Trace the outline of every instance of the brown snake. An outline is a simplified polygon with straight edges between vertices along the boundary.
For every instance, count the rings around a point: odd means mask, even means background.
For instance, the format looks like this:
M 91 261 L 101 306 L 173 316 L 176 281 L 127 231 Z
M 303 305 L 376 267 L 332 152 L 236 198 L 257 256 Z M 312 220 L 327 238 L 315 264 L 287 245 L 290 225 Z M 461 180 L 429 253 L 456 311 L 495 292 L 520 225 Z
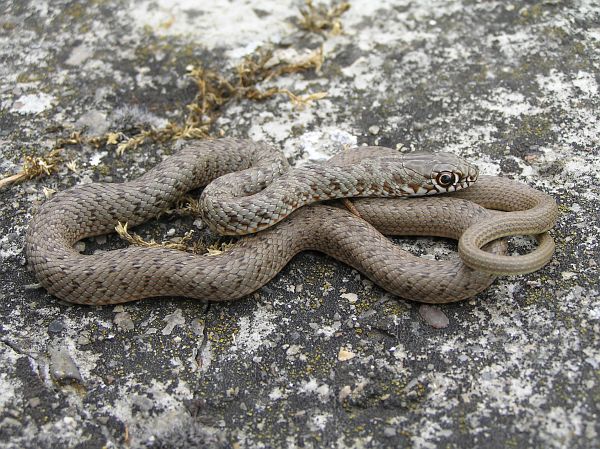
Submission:
M 26 256 L 37 278 L 50 293 L 66 301 L 85 304 L 114 304 L 148 297 L 181 296 L 210 300 L 231 300 L 245 296 L 269 282 L 300 250 L 319 250 L 354 267 L 387 290 L 403 298 L 432 303 L 450 302 L 473 296 L 489 286 L 498 274 L 531 272 L 548 262 L 555 246 L 546 231 L 554 225 L 558 213 L 555 201 L 544 193 L 505 178 L 480 177 L 476 184 L 477 170 L 463 160 L 448 153 L 402 155 L 388 148 L 368 147 L 342 153 L 326 164 L 311 164 L 289 171 L 285 157 L 263 144 L 243 140 L 225 139 L 190 143 L 136 180 L 119 184 L 92 183 L 66 190 L 45 203 L 31 221 L 25 240 Z M 241 239 L 233 248 L 217 256 L 195 255 L 171 249 L 133 247 L 90 255 L 79 254 L 72 245 L 82 238 L 111 232 L 118 221 L 136 225 L 155 217 L 187 191 L 211 183 L 202 193 L 203 217 L 213 229 L 229 234 L 244 234 L 264 230 Z M 395 246 L 384 235 L 426 235 L 459 239 L 460 260 L 434 261 L 416 257 Z M 538 249 L 525 256 L 504 256 L 505 244 L 499 237 L 520 234 L 540 235 Z M 362 219 L 335 205 L 306 205 L 316 201 L 343 197 L 400 196 L 426 195 L 456 191 L 460 192 L 428 198 L 368 198 L 353 201 Z M 485 208 L 504 210 L 509 213 L 492 212 Z

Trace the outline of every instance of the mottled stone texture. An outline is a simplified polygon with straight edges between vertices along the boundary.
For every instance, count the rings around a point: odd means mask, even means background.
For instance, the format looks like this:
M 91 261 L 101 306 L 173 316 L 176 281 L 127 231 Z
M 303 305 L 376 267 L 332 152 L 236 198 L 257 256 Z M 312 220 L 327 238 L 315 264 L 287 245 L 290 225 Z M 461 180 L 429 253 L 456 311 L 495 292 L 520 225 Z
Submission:
M 234 303 L 208 304 L 179 299 L 150 300 L 117 307 L 90 308 L 63 304 L 35 287 L 22 253 L 23 233 L 46 188 L 59 190 L 92 180 L 117 181 L 136 177 L 173 150 L 172 144 L 146 144 L 117 158 L 112 148 L 68 146 L 64 155 L 79 167 L 0 191 L 0 446 L 11 448 L 190 447 L 332 447 L 499 448 L 514 447 L 587 448 L 600 447 L 600 301 L 598 289 L 599 179 L 600 4 L 593 0 L 551 1 L 356 1 L 342 18 L 345 34 L 322 37 L 299 32 L 294 23 L 299 3 L 288 1 L 45 1 L 11 0 L 0 2 L 0 174 L 17 172 L 24 154 L 48 152 L 57 138 L 85 128 L 88 135 L 117 131 L 130 135 L 135 124 L 162 126 L 169 120 L 181 120 L 196 88 L 185 75 L 187 65 L 200 63 L 221 71 L 229 70 L 247 52 L 268 41 L 288 46 L 288 52 L 324 44 L 325 62 L 319 74 L 291 74 L 260 87 L 278 86 L 299 93 L 328 91 L 330 96 L 299 111 L 282 95 L 261 103 L 242 101 L 224 108 L 218 126 L 229 136 L 262 139 L 283 147 L 293 162 L 327 157 L 347 144 L 362 143 L 454 152 L 475 161 L 484 173 L 511 176 L 555 195 L 562 213 L 554 231 L 558 251 L 553 262 L 535 274 L 499 279 L 488 291 L 470 301 L 439 307 L 434 327 L 416 304 L 391 297 L 349 268 L 313 252 L 297 257 L 273 282 L 249 298 Z M 139 230 L 142 235 L 165 239 L 201 224 L 192 220 L 164 216 L 160 223 Z M 443 240 L 402 240 L 402 246 L 443 258 L 454 247 Z M 114 236 L 84 242 L 86 253 L 124 245 Z M 514 250 L 530 248 L 529 240 L 516 239 Z

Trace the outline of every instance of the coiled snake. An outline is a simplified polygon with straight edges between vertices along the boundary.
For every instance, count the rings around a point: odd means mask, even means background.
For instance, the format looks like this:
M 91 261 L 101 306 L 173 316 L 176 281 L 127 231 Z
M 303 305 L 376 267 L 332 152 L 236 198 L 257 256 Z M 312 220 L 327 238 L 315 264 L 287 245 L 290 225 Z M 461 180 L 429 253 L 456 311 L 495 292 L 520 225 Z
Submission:
M 551 197 L 517 182 L 497 177 L 477 177 L 477 169 L 455 155 L 444 153 L 423 153 L 403 154 L 380 147 L 365 147 L 341 153 L 326 164 L 309 164 L 289 171 L 286 159 L 267 145 L 244 140 L 224 139 L 190 143 L 136 180 L 123 183 L 90 183 L 61 192 L 42 206 L 31 222 L 25 238 L 25 254 L 38 280 L 51 294 L 70 302 L 85 304 L 114 304 L 148 297 L 181 296 L 210 300 L 229 300 L 243 297 L 267 283 L 300 251 L 312 249 L 324 252 L 356 268 L 388 291 L 404 298 L 432 303 L 443 303 L 471 297 L 489 286 L 497 275 L 530 272 L 548 263 L 555 246 L 547 232 L 556 222 L 557 206 Z M 209 184 L 202 193 L 203 219 L 218 233 L 239 235 L 263 231 L 242 238 L 232 249 L 216 256 L 196 255 L 164 248 L 128 248 L 86 256 L 75 251 L 72 244 L 83 238 L 111 232 L 118 221 L 134 226 L 156 216 L 187 191 Z M 459 239 L 460 260 L 434 261 L 416 257 L 395 246 L 384 235 L 427 235 Z M 502 237 L 517 234 L 539 235 L 537 250 L 525 256 L 505 256 Z M 346 197 L 374 197 L 388 197 L 353 200 L 361 218 L 333 204 L 308 205 L 317 201 Z M 429 195 L 458 191 L 434 198 Z M 428 198 L 404 198 L 408 196 L 424 196 Z M 491 212 L 488 208 L 511 212 Z

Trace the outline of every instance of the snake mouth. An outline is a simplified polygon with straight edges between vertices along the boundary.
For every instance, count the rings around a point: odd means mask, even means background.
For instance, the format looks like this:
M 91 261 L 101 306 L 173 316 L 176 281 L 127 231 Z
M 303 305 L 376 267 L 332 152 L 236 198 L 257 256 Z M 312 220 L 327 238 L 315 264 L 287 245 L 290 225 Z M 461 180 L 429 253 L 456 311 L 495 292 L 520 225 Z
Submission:
M 470 186 L 476 182 L 478 178 L 478 174 L 476 173 L 474 174 L 470 174 L 463 177 L 461 179 L 459 183 L 454 190 L 455 191 L 460 190 L 466 188 Z
M 461 179 L 461 188 L 465 188 L 471 185 L 477 181 L 478 177 L 478 173 L 473 173 L 475 174 L 470 174 Z
M 466 174 L 460 176 L 460 180 L 452 191 L 460 190 L 468 187 L 477 181 L 478 177 L 478 169 L 473 166 L 469 166 Z

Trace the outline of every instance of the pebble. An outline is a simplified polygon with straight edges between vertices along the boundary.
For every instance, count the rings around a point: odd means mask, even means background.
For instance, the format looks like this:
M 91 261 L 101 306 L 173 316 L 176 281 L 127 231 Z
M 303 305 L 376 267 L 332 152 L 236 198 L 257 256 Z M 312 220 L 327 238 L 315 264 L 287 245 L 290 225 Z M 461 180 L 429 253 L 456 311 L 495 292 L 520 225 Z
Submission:
M 388 437 L 392 437 L 396 436 L 397 433 L 395 428 L 393 427 L 385 427 L 383 431 L 384 436 Z
M 198 319 L 193 319 L 190 324 L 190 327 L 193 333 L 198 336 L 202 336 L 204 332 L 204 324 Z
M 81 346 L 84 346 L 90 344 L 91 342 L 89 335 L 81 335 L 77 340 L 77 344 Z
M 118 328 L 123 331 L 128 331 L 134 329 L 134 324 L 129 313 L 127 312 L 120 312 L 115 314 L 113 321 Z
M 14 418 L 10 417 L 5 417 L 2 421 L 3 426 L 9 427 L 7 426 L 16 427 L 22 427 L 22 425 L 20 421 Z
M 446 328 L 449 324 L 449 320 L 447 316 L 438 308 L 427 305 L 422 305 L 419 309 L 419 313 L 424 320 L 431 326 L 437 329 L 442 328 Z
M 350 303 L 354 303 L 358 301 L 358 297 L 357 294 L 353 293 L 344 293 L 346 294 L 341 294 L 340 297 L 345 299 L 349 301 Z
M 49 365 L 50 373 L 53 379 L 59 383 L 63 384 L 66 383 L 82 383 L 82 378 L 78 368 L 71 356 L 67 348 L 63 347 L 51 347 L 49 350 L 50 361 Z
M 53 320 L 48 326 L 48 332 L 50 333 L 57 334 L 63 331 L 65 327 L 64 323 L 62 321 L 58 320 Z
M 380 131 L 380 127 L 376 125 L 372 125 L 374 126 L 369 127 L 368 131 L 373 135 L 377 135 Z
M 345 385 L 340 391 L 338 397 L 339 402 L 343 402 L 345 399 L 349 397 L 352 392 L 352 390 L 350 386 L 349 385 Z
M 338 360 L 341 361 L 346 361 L 351 359 L 355 357 L 355 354 L 347 349 L 343 347 L 341 347 L 338 354 Z
M 288 349 L 287 348 L 286 355 L 289 356 L 297 355 L 301 350 L 300 346 L 296 345 L 291 345 Z

